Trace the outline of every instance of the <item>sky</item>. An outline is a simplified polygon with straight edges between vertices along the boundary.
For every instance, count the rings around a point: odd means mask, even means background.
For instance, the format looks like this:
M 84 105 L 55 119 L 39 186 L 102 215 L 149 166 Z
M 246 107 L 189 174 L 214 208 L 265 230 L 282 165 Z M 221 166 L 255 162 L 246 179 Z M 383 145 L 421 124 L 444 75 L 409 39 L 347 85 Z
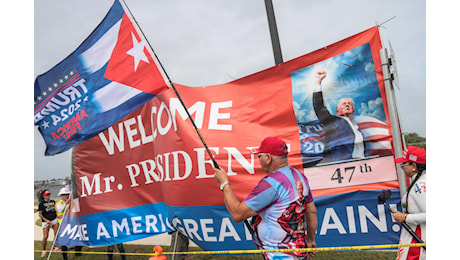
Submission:
M 220 84 L 250 75 L 275 65 L 270 38 L 264 0 L 125 0 L 147 39 L 159 58 L 172 81 L 189 86 L 204 86 Z M 290 60 L 336 42 L 391 19 L 380 27 L 380 31 L 383 45 L 388 48 L 390 42 L 395 54 L 398 73 L 399 86 L 396 90 L 396 98 L 403 132 L 414 132 L 426 137 L 426 1 L 414 0 L 401 1 L 397 0 L 379 1 L 360 0 L 350 1 L 331 0 L 327 1 L 283 0 L 273 0 L 275 14 L 284 62 Z M 34 77 L 44 73 L 62 60 L 77 48 L 81 43 L 100 23 L 113 3 L 113 0 L 41 0 L 34 2 L 34 61 L 33 65 Z M 44 157 L 45 143 L 34 125 L 33 143 L 34 147 L 34 180 L 70 177 L 71 165 L 71 151 L 53 156 Z M 33 90 L 33 83 L 30 82 L 30 97 Z

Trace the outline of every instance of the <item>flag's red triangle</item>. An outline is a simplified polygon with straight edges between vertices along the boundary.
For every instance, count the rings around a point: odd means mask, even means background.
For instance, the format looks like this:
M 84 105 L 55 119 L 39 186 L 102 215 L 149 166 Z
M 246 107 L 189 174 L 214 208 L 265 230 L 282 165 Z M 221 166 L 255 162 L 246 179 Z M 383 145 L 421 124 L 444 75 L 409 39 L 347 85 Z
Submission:
M 108 64 L 104 77 L 110 80 L 127 85 L 147 93 L 154 94 L 158 94 L 167 87 L 163 77 L 148 50 L 149 46 L 145 40 L 144 42 L 126 14 L 124 14 L 121 23 L 117 42 Z

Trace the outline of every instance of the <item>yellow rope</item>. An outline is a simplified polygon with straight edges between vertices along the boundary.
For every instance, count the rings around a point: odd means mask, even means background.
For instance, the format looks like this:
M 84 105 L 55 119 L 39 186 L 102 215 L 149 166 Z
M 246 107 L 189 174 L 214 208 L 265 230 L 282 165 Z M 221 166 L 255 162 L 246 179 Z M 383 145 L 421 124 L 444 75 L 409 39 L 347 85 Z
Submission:
M 261 250 L 237 250 L 215 251 L 201 251 L 179 252 L 163 252 L 162 255 L 177 255 L 181 254 L 192 255 L 208 255 L 213 254 L 217 255 L 224 254 L 233 254 L 237 255 L 246 254 L 269 253 L 279 252 L 283 253 L 300 252 L 310 252 L 339 251 L 358 250 L 381 249 L 386 249 L 404 247 L 419 247 L 426 246 L 426 243 L 417 243 L 413 244 L 401 244 L 379 245 L 350 246 L 336 247 L 303 248 L 291 249 L 283 249 Z M 106 255 L 109 254 L 121 255 L 154 256 L 159 254 L 155 252 L 153 253 L 131 253 L 109 252 L 82 251 L 81 251 L 65 251 L 68 253 L 77 253 Z M 62 253 L 64 251 L 59 251 L 43 250 L 46 252 Z M 42 252 L 42 250 L 34 250 L 34 252 Z

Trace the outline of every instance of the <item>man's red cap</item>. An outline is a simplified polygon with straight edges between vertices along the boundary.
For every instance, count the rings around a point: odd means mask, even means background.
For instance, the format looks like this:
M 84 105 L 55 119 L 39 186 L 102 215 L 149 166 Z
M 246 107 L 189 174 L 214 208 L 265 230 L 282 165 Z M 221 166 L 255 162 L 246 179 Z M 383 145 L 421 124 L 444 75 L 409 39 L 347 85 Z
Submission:
M 47 195 L 52 193 L 48 190 L 45 190 L 42 195 Z
M 287 149 L 284 153 L 283 151 L 287 146 L 285 142 L 279 138 L 275 137 L 266 137 L 258 148 L 251 151 L 252 154 L 265 153 L 272 154 L 270 155 L 284 156 L 288 154 Z
M 399 158 L 395 158 L 394 161 L 397 163 L 404 163 L 409 161 L 421 164 L 426 164 L 426 150 L 422 148 L 413 146 L 409 146 L 403 151 L 403 156 Z

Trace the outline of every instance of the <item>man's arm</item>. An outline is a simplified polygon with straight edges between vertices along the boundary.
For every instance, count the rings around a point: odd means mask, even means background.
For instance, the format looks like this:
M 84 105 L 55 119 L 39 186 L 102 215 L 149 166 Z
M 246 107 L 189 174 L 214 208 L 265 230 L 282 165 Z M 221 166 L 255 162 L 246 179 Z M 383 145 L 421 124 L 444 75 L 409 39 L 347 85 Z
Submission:
M 318 86 L 321 86 L 322 81 L 325 77 L 326 79 L 327 73 L 326 71 L 321 71 L 316 73 L 317 83 Z
M 316 247 L 315 237 L 316 233 L 317 225 L 317 211 L 314 202 L 309 202 L 311 203 L 307 203 L 306 207 L 307 237 L 307 244 L 309 248 L 313 248 Z
M 331 123 L 329 122 L 335 118 L 329 111 L 324 104 L 324 100 L 323 95 L 321 83 L 323 79 L 327 76 L 327 72 L 317 72 L 317 83 L 314 89 L 313 96 L 312 94 L 313 99 L 312 101 L 314 110 L 317 117 L 320 122 L 325 125 Z
M 257 213 L 248 207 L 245 203 L 238 200 L 231 187 L 230 184 L 226 184 L 223 188 L 224 197 L 224 201 L 227 209 L 230 214 L 235 222 L 240 222 L 245 220 L 250 217 L 257 215 Z M 226 171 L 222 169 L 213 168 L 215 173 L 215 177 L 219 184 L 222 184 L 228 182 L 228 176 Z

